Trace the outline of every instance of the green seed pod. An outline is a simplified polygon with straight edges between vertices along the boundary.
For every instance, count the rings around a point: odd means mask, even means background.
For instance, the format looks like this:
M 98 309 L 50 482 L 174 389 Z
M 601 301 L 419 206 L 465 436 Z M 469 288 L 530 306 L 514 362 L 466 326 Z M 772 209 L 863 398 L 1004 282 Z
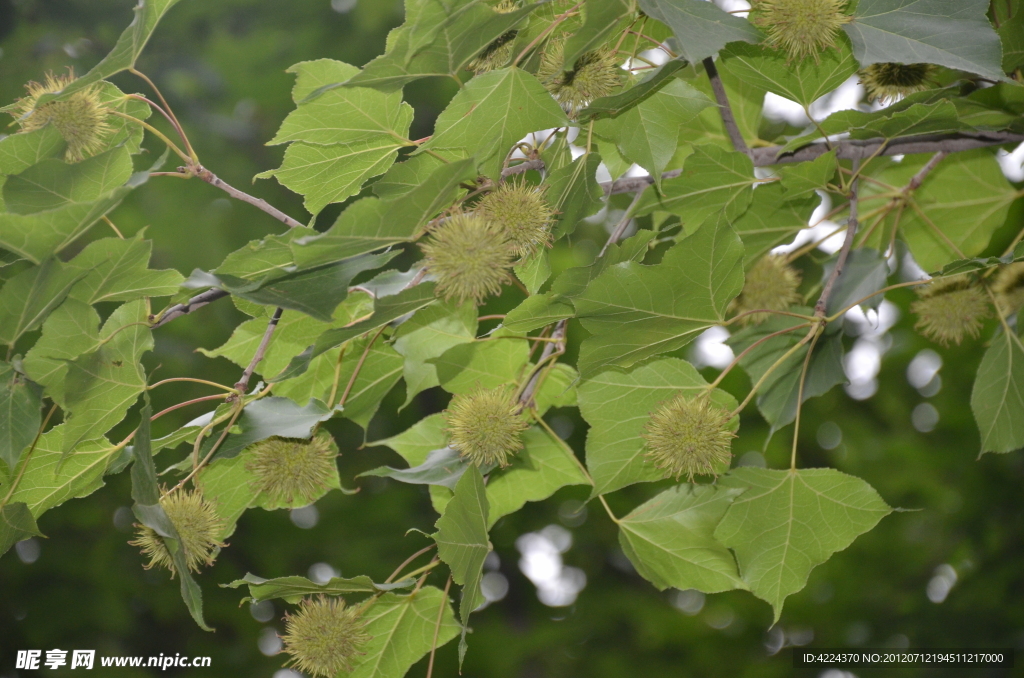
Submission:
M 73 93 L 66 99 L 45 104 L 37 109 L 35 104 L 42 95 L 61 91 L 75 80 L 73 72 L 63 75 L 56 76 L 52 73 L 47 74 L 45 83 L 30 82 L 26 86 L 28 95 L 18 100 L 13 114 L 23 132 L 30 132 L 52 124 L 67 143 L 65 158 L 68 162 L 78 162 L 100 151 L 103 146 L 103 141 L 113 130 L 108 123 L 109 109 L 101 102 L 99 86 L 90 86 Z
M 476 213 L 489 221 L 499 224 L 505 231 L 512 251 L 517 257 L 525 258 L 535 253 L 543 246 L 550 246 L 552 239 L 550 228 L 555 213 L 544 198 L 544 189 L 539 189 L 521 181 L 519 182 L 507 182 L 481 199 L 476 206 Z
M 510 281 L 509 270 L 515 257 L 501 226 L 477 215 L 457 212 L 431 232 L 426 242 L 421 244 L 427 270 L 437 277 L 437 294 L 447 300 L 454 300 L 460 303 L 471 299 L 479 304 L 488 296 L 501 293 L 501 285 Z
M 519 434 L 529 426 L 519 411 L 519 407 L 508 388 L 500 387 L 493 389 L 479 389 L 471 393 L 455 395 L 445 413 L 449 438 L 449 446 L 459 452 L 460 456 L 479 466 L 496 464 L 503 467 L 508 465 L 508 458 L 524 447 Z
M 218 540 L 227 525 L 217 513 L 213 504 L 205 500 L 199 491 L 177 490 L 161 498 L 160 504 L 178 534 L 189 571 L 199 572 L 201 565 L 212 565 L 217 550 L 226 545 Z M 148 526 L 136 524 L 137 538 L 128 543 L 139 547 L 150 560 L 145 569 L 155 566 L 165 567 L 174 574 L 175 570 L 172 558 L 161 536 Z
M 245 452 L 249 458 L 245 468 L 255 476 L 254 489 L 267 495 L 274 504 L 308 505 L 324 494 L 337 474 L 335 460 L 337 455 L 331 446 L 330 437 L 320 435 L 308 440 L 301 440 L 273 437 L 251 445 Z
M 920 298 L 911 305 L 911 311 L 918 316 L 915 327 L 923 336 L 944 346 L 954 343 L 960 344 L 966 335 L 975 338 L 979 335 L 984 319 L 990 316 L 989 302 L 986 293 L 968 277 L 964 275 L 932 282 L 917 291 Z
M 798 290 L 801 280 L 800 273 L 788 265 L 785 255 L 768 254 L 760 259 L 747 273 L 743 290 L 733 303 L 733 309 L 737 314 L 756 310 L 783 311 L 801 300 Z M 770 317 L 770 313 L 753 313 L 740 319 L 741 324 L 757 324 Z
M 845 13 L 847 0 L 755 0 L 752 5 L 751 21 L 766 32 L 768 45 L 786 52 L 791 60 L 812 56 L 817 60 L 824 49 L 836 47 L 836 40 L 841 26 L 851 21 L 852 17 Z
M 595 99 L 612 94 L 622 84 L 623 72 L 613 51 L 604 49 L 585 53 L 573 64 L 571 70 L 563 70 L 564 40 L 551 40 L 543 54 L 537 74 L 538 78 L 559 103 L 570 118 L 575 118 L 579 111 Z
M 992 287 L 1000 310 L 1004 315 L 1009 315 L 1018 311 L 1024 304 L 1024 262 L 1017 262 L 1001 268 Z
M 931 86 L 931 79 L 937 69 L 933 65 L 924 63 L 910 64 L 888 63 L 875 63 L 859 72 L 860 82 L 865 88 L 868 101 L 879 100 L 883 103 L 896 101 L 910 94 L 926 90 Z
M 295 615 L 285 614 L 285 634 L 282 638 L 285 652 L 291 655 L 290 665 L 316 678 L 333 678 L 340 673 L 351 671 L 353 662 L 357 656 L 364 654 L 361 649 L 372 638 L 366 631 L 365 621 L 360 616 L 358 608 L 347 607 L 344 600 L 339 597 L 326 597 L 321 595 L 316 598 L 306 598 L 300 602 L 298 611 Z
M 646 458 L 665 473 L 665 477 L 672 477 L 677 480 L 684 474 L 691 483 L 695 475 L 713 475 L 717 467 L 731 459 L 731 441 L 736 435 L 727 429 L 730 413 L 712 404 L 707 396 L 689 398 L 681 392 L 652 413 L 646 427 L 644 437 L 647 442 Z

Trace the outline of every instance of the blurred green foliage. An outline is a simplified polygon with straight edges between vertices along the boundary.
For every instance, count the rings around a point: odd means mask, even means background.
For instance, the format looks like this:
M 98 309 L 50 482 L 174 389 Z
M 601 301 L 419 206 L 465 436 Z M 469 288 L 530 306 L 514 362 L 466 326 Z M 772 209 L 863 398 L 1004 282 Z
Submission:
M 805 421 L 826 423 L 802 431 L 799 450 L 803 467 L 831 466 L 863 478 L 891 505 L 917 511 L 897 513 L 813 572 L 807 588 L 789 601 L 779 624 L 769 632 L 770 607 L 742 591 L 710 596 L 657 591 L 632 570 L 617 544 L 615 527 L 595 504 L 574 516 L 586 490 L 572 487 L 499 522 L 491 535 L 510 593 L 475 616 L 464 675 L 489 677 L 764 676 L 819 675 L 819 670 L 794 670 L 787 645 L 806 642 L 819 647 L 900 646 L 942 648 L 1003 646 L 1024 651 L 1024 457 L 1020 452 L 975 459 L 980 441 L 967 405 L 980 354 L 978 344 L 943 351 L 942 389 L 928 400 L 940 413 L 937 428 L 925 434 L 911 425 L 911 412 L 925 398 L 906 381 L 907 364 L 927 343 L 910 329 L 909 294 L 891 296 L 903 310 L 881 368 L 878 393 L 864 401 L 851 400 L 841 388 L 806 404 Z M 287 512 L 248 511 L 214 567 L 200 576 L 213 635 L 196 629 L 166 572 L 146 571 L 131 538 L 129 477 L 123 473 L 94 495 L 45 514 L 37 560 L 26 550 L 0 559 L 0 677 L 13 676 L 17 649 L 96 649 L 100 655 L 211 655 L 212 669 L 171 669 L 161 675 L 273 676 L 284 658 L 262 655 L 257 641 L 283 629 L 279 600 L 269 621 L 259 621 L 238 603 L 240 592 L 216 587 L 250 572 L 265 577 L 307 573 L 314 563 L 327 563 L 347 577 L 366 573 L 379 581 L 427 540 L 408 527 L 431 531 L 436 518 L 424 488 L 354 475 L 382 464 L 401 464 L 392 451 L 362 444 L 391 435 L 445 406 L 444 393 L 432 388 L 399 413 L 402 386 L 388 397 L 366 435 L 350 421 L 334 420 L 330 428 L 340 444 L 343 485 L 361 487 L 357 495 L 330 494 L 316 505 L 320 520 L 309 530 L 294 525 Z M 306 221 L 300 198 L 271 181 L 250 182 L 254 174 L 278 166 L 282 149 L 263 146 L 292 107 L 288 65 L 325 56 L 361 65 L 382 51 L 387 31 L 402 19 L 398 0 L 184 1 L 166 16 L 138 65 L 165 93 L 205 164 L 226 180 Z M 233 203 L 207 184 L 170 178 L 151 180 L 112 215 L 126 236 L 145 228 L 155 243 L 153 268 L 209 269 L 246 242 L 280 230 L 282 225 L 248 205 Z M 0 104 L 21 96 L 23 83 L 69 67 L 83 74 L 107 52 L 131 17 L 129 0 L 0 0 Z M 238 368 L 193 352 L 220 345 L 243 316 L 224 300 L 159 330 L 146 367 L 158 377 L 191 374 L 232 384 Z M 574 536 L 564 562 L 585 571 L 588 583 L 573 606 L 553 608 L 539 602 L 534 585 L 519 571 L 516 538 L 552 524 L 565 524 Z M 788 461 L 791 428 L 766 441 L 768 427 L 750 408 L 734 450 L 740 459 L 781 467 Z M 432 80 L 409 85 L 405 95 L 416 111 L 411 138 L 424 137 L 452 94 L 454 83 Z M 552 254 L 557 270 L 586 263 L 607 236 L 596 223 Z M 622 515 L 669 484 L 632 485 L 609 498 L 613 511 Z M 931 602 L 925 591 L 946 564 L 958 578 L 942 603 Z M 557 421 L 576 450 L 584 448 L 585 422 L 567 409 Z M 153 395 L 156 409 L 206 393 L 170 384 Z M 203 411 L 193 406 L 156 423 L 154 435 L 162 435 Z M 435 676 L 456 675 L 455 643 L 440 650 Z M 858 670 L 857 675 L 941 675 L 938 669 Z M 503 313 L 515 305 L 514 292 L 490 301 L 482 313 Z M 114 80 L 122 89 L 145 92 L 145 83 L 124 73 Z M 574 321 L 569 328 L 571 358 L 585 331 Z M 738 394 L 748 387 L 738 370 L 723 385 Z M 317 219 L 322 229 L 341 209 L 335 204 Z M 119 677 L 157 675 L 157 671 L 118 669 Z M 161 469 L 182 452 L 164 453 L 156 462 Z M 959 669 L 947 675 L 1004 675 Z M 424 675 L 424 660 L 409 675 Z

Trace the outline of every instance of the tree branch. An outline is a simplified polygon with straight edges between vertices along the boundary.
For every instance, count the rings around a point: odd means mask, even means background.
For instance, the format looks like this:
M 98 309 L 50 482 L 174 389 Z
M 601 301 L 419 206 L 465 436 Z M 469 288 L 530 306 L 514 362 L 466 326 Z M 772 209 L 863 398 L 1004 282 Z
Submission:
M 199 165 L 179 168 L 179 172 L 185 172 L 197 177 L 205 182 L 222 190 L 237 199 L 252 205 L 292 228 L 304 226 L 302 223 L 290 217 L 268 203 L 264 200 L 256 198 L 228 184 L 207 169 Z
M 724 87 L 712 57 L 708 57 L 702 61 L 706 70 L 716 100 L 718 105 L 723 124 L 735 150 L 750 156 L 751 152 L 738 128 Z
M 154 322 L 150 325 L 150 329 L 155 329 L 164 325 L 177 318 L 188 314 L 208 304 L 221 298 L 229 296 L 228 292 L 218 288 L 214 288 L 205 291 L 193 297 L 187 302 L 183 304 L 178 304 L 167 309 L 160 315 L 159 319 Z
M 248 386 L 249 379 L 259 363 L 264 357 L 273 333 L 278 324 L 283 312 L 283 308 L 278 307 L 270 319 L 263 337 L 249 365 L 247 366 L 239 380 L 234 386 L 240 393 L 244 394 Z
M 860 160 L 854 160 L 853 168 L 855 175 L 850 188 L 850 212 L 844 241 L 835 265 L 824 286 L 821 294 L 815 306 L 814 315 L 818 317 L 824 318 L 826 314 L 826 307 L 836 281 L 841 274 L 851 250 L 858 226 L 858 191 L 859 177 L 855 177 L 860 165 Z

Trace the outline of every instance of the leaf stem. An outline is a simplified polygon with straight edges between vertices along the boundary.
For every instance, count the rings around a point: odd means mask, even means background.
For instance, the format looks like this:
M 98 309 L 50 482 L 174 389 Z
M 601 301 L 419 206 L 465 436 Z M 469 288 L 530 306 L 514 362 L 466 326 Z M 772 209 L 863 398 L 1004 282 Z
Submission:
M 234 388 L 237 393 L 245 393 L 251 376 L 258 365 L 263 359 L 272 337 L 283 313 L 283 308 L 277 307 L 274 313 L 269 320 L 267 327 L 254 355 L 249 364 L 245 369 L 238 382 L 235 383 Z
M 109 108 L 108 114 L 128 120 L 139 125 L 156 136 L 162 141 L 173 151 L 186 162 L 192 162 L 191 157 L 185 153 L 165 135 L 153 126 L 144 121 L 127 114 Z
M 174 378 L 170 378 L 159 381 L 147 387 L 147 390 L 152 390 L 164 384 L 175 382 L 190 382 L 203 384 L 221 389 L 231 394 L 236 393 L 236 389 L 211 381 L 200 379 L 185 377 L 176 377 Z
M 449 601 L 448 597 L 452 581 L 452 577 L 450 574 L 446 583 L 437 615 L 426 676 L 426 678 L 431 678 L 433 669 L 439 634 L 440 629 L 443 618 L 443 613 Z
M 816 332 L 803 362 L 798 389 L 798 398 L 796 407 L 795 422 L 791 455 L 791 470 L 796 471 L 796 459 L 802 408 L 806 378 L 810 360 L 817 342 L 822 335 L 823 323 L 816 325 Z
M 436 547 L 436 543 L 433 543 L 418 551 L 409 557 L 399 565 L 393 573 L 383 583 L 388 584 L 395 580 L 402 570 L 417 558 L 422 555 L 428 552 L 432 549 Z

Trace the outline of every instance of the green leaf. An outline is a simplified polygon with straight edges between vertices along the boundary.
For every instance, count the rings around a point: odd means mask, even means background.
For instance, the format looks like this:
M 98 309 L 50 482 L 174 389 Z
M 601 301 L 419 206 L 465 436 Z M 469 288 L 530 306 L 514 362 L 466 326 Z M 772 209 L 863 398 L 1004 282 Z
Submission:
M 961 120 L 956 106 L 948 100 L 928 101 L 922 104 L 917 99 L 936 96 L 931 91 L 916 95 L 911 95 L 899 102 L 875 112 L 867 113 L 857 110 L 844 110 L 834 113 L 817 125 L 812 132 L 793 138 L 784 145 L 779 154 L 786 153 L 811 143 L 825 135 L 831 137 L 838 135 L 847 135 L 854 139 L 872 139 L 880 137 L 887 139 L 924 134 L 942 134 L 963 131 L 974 131 L 974 126 Z
M 477 308 L 471 303 L 456 305 L 452 303 L 438 303 L 422 309 L 401 325 L 395 335 L 394 348 L 404 359 L 403 374 L 406 384 L 406 398 L 403 407 L 407 406 L 417 394 L 440 383 L 435 365 L 427 361 L 439 357 L 454 346 L 474 341 L 477 330 Z
M 754 383 L 758 382 L 774 364 L 806 336 L 808 329 L 803 328 L 766 340 L 769 335 L 804 323 L 802 319 L 785 316 L 774 316 L 759 324 L 743 329 L 726 342 L 739 354 L 764 339 L 740 360 L 740 364 Z M 795 420 L 801 375 L 809 343 L 797 350 L 774 370 L 761 385 L 757 400 L 759 410 L 773 432 Z M 809 364 L 804 386 L 803 401 L 822 395 L 836 385 L 846 381 L 843 365 L 842 331 L 839 325 L 834 323 L 828 327 L 817 343 Z M 813 309 L 796 307 L 792 311 L 811 314 Z
M 141 297 L 159 297 L 174 295 L 185 278 L 174 269 L 154 270 L 147 269 L 152 250 L 152 241 L 144 240 L 140 233 L 131 239 L 107 238 L 92 242 L 68 264 L 69 270 L 76 270 L 85 274 L 74 286 L 69 293 L 69 297 L 91 304 L 107 301 L 132 301 Z
M 417 152 L 459 149 L 462 154 L 474 156 L 482 173 L 492 178 L 496 178 L 507 155 L 514 144 L 531 132 L 569 124 L 566 115 L 535 76 L 517 68 L 507 68 L 489 72 L 474 78 L 456 94 L 445 110 L 437 117 L 434 134 Z
M 1002 65 L 1004 72 L 1011 72 L 1024 65 L 1024 13 L 1019 6 L 1012 17 L 1002 22 L 997 31 L 1001 39 L 1003 52 Z
M 446 447 L 448 438 L 445 429 L 446 424 L 442 413 L 435 413 L 424 418 L 405 431 L 392 437 L 366 444 L 369 446 L 386 446 L 402 456 L 411 467 L 420 466 L 426 459 L 430 452 Z
M 750 206 L 733 224 L 745 247 L 745 269 L 749 269 L 759 259 L 775 247 L 792 240 L 797 233 L 808 226 L 808 221 L 821 200 L 813 191 L 792 197 L 778 181 L 770 184 L 760 186 L 755 190 Z M 811 163 L 802 163 L 801 166 Z
M 556 293 L 550 292 L 545 294 L 535 295 L 528 297 L 518 306 L 510 311 L 501 323 L 503 327 L 513 332 L 528 332 L 548 325 L 563 319 L 572 317 L 576 312 L 570 300 Z
M 314 229 L 300 226 L 290 229 L 281 235 L 272 235 L 253 241 L 227 255 L 224 260 L 213 272 L 217 275 L 228 275 L 252 281 L 261 281 L 270 279 L 294 270 L 295 263 L 291 250 L 291 242 L 295 239 L 318 234 Z M 316 264 L 334 263 L 326 260 Z M 335 261 L 348 257 L 341 257 Z
M 633 6 L 632 0 L 590 0 L 585 6 L 585 20 L 581 28 L 567 40 L 564 50 L 564 63 L 569 65 L 568 71 L 582 55 L 597 48 L 614 32 L 620 32 L 626 27 L 619 24 L 624 20 L 632 18 Z
M 818 190 L 825 190 L 834 177 L 837 170 L 836 153 L 834 149 L 810 161 L 785 165 L 778 167 L 781 185 L 785 191 L 786 198 L 790 199 L 811 194 Z
M 602 158 L 596 153 L 585 154 L 566 166 L 552 171 L 548 178 L 548 199 L 557 216 L 557 222 L 553 230 L 556 238 L 573 233 L 579 221 L 597 212 L 604 204 L 604 191 L 597 181 L 596 174 Z
M 528 259 L 515 265 L 514 270 L 516 276 L 524 285 L 531 294 L 536 294 L 551 275 L 551 271 L 548 250 L 544 249 Z
M 577 403 L 577 395 L 575 386 L 579 379 L 579 373 L 571 366 L 564 363 L 556 363 L 550 370 L 546 370 L 534 397 L 535 408 L 542 416 L 549 408 L 562 407 L 575 407 Z
M 0 458 L 13 473 L 23 450 L 31 444 L 40 428 L 41 420 L 41 389 L 20 374 L 8 363 L 0 362 Z
M 205 631 L 214 631 L 204 622 L 202 606 L 202 593 L 189 571 L 181 539 L 174 524 L 169 518 L 159 502 L 160 494 L 150 447 L 150 419 L 152 411 L 147 397 L 145 407 L 141 410 L 140 423 L 134 440 L 133 453 L 134 461 L 131 473 L 132 482 L 133 512 L 141 523 L 153 529 L 161 538 L 172 559 L 175 572 L 179 578 L 181 596 L 197 625 Z
M 38 105 L 42 105 L 57 98 L 63 98 L 90 85 L 133 67 L 136 60 L 145 46 L 160 20 L 179 0 L 146 0 L 133 8 L 135 15 L 134 19 L 121 35 L 111 52 L 87 73 L 74 81 L 59 93 L 51 95 L 44 95 L 39 98 Z
M 439 357 L 428 361 L 436 367 L 438 379 L 442 388 L 451 393 L 466 393 L 479 388 L 491 389 L 516 383 L 529 359 L 529 344 L 522 336 L 499 330 L 486 339 L 456 345 L 446 351 Z
M 585 108 L 581 110 L 577 116 L 578 122 L 588 122 L 594 119 L 616 116 L 644 101 L 672 81 L 678 71 L 686 67 L 689 63 L 679 57 L 667 62 L 644 78 L 640 82 L 623 92 L 613 95 L 596 99 Z
M 289 310 L 283 312 L 262 360 L 257 367 L 257 372 L 262 375 L 273 375 L 283 369 L 294 356 L 300 353 L 322 333 L 332 327 L 344 327 L 360 320 L 373 313 L 373 298 L 363 291 L 354 291 L 335 310 L 332 323 L 324 323 L 305 314 Z M 244 322 L 237 326 L 226 343 L 214 350 L 196 349 L 208 357 L 225 357 L 244 369 L 249 364 L 266 331 L 269 315 L 264 315 Z M 331 380 L 336 360 L 330 362 Z M 309 397 L 295 400 L 304 405 Z M 287 395 L 278 389 L 274 389 L 278 395 Z M 321 394 L 314 397 L 325 399 L 325 395 Z
M 24 365 L 27 374 L 33 381 L 44 386 L 48 397 L 66 410 L 64 385 L 69 363 L 85 353 L 94 351 L 99 342 L 100 317 L 89 304 L 69 298 L 51 314 L 43 325 L 41 337 L 25 356 Z
M 734 43 L 722 51 L 722 59 L 732 74 L 741 81 L 797 102 L 806 108 L 816 100 L 837 88 L 858 70 L 848 40 L 841 38 L 837 49 L 825 49 L 814 59 L 804 59 L 797 61 L 788 58 L 784 52 L 758 45 Z
M 71 203 L 56 209 L 25 215 L 10 213 L 0 213 L 0 246 L 34 263 L 40 263 L 48 257 L 62 250 L 86 232 L 96 222 L 115 208 L 130 191 L 145 181 L 149 174 L 138 173 L 125 185 L 94 201 L 83 203 Z
M 541 428 L 535 426 L 522 433 L 524 448 L 514 455 L 508 467 L 495 470 L 489 474 L 486 492 L 488 507 L 488 528 L 492 527 L 501 517 L 514 513 L 528 502 L 545 500 L 559 489 L 569 485 L 588 485 L 589 481 L 580 469 L 579 462 L 570 457 L 570 453 L 560 441 L 553 440 L 549 434 Z
M 62 504 L 70 499 L 88 496 L 103 486 L 103 476 L 108 467 L 120 452 L 106 440 L 100 439 L 80 443 L 72 454 L 61 464 L 66 424 L 61 424 L 41 435 L 31 456 L 21 461 L 25 466 L 24 473 L 10 501 L 25 503 L 37 519 L 46 511 Z M 5 496 L 10 488 L 5 486 L 2 490 Z
M 437 532 L 432 535 L 437 544 L 439 558 L 449 566 L 453 580 L 464 588 L 458 616 L 465 627 L 469 616 L 484 600 L 480 585 L 484 561 L 492 548 L 488 538 L 488 501 L 483 477 L 476 465 L 470 465 L 454 488 L 454 495 L 436 524 Z
M 53 257 L 12 277 L 0 290 L 0 343 L 13 345 L 24 333 L 38 328 L 52 311 L 62 303 L 73 286 L 87 274 L 82 271 L 74 269 Z
M 709 224 L 682 239 L 667 252 L 660 265 L 648 266 L 627 262 L 610 267 L 594 280 L 573 302 L 584 327 L 593 335 L 582 343 L 578 368 L 585 379 L 605 367 L 613 365 L 627 367 L 645 358 L 681 348 L 710 326 L 722 323 L 728 305 L 739 293 L 743 284 L 743 245 L 733 230 L 726 225 L 716 228 Z
M 740 578 L 735 559 L 726 547 L 714 539 L 714 532 L 732 503 L 744 490 L 720 488 L 710 485 L 683 484 L 669 488 L 638 507 L 619 521 L 619 542 L 624 552 L 640 574 L 661 590 L 669 588 L 698 590 L 711 593 L 747 587 Z
M 360 72 L 358 68 L 341 62 L 322 59 L 295 64 L 286 71 L 298 75 L 293 97 L 299 106 L 287 116 L 274 138 L 268 145 L 297 141 L 320 145 L 347 144 L 363 141 L 380 141 L 384 138 L 400 142 L 406 138 L 413 116 L 413 108 L 403 101 L 400 92 L 387 93 L 362 87 L 336 88 L 326 91 L 310 101 L 302 100 L 323 85 L 345 82 Z
M 351 381 L 352 386 L 340 412 L 344 417 L 355 422 L 365 429 L 376 412 L 382 400 L 401 378 L 405 361 L 390 345 L 378 340 L 366 352 L 366 344 L 372 339 L 371 335 L 364 340 L 354 341 L 349 349 L 351 358 L 342 362 L 339 374 L 339 398 L 343 395 L 343 391 Z M 352 376 L 358 362 L 365 353 L 366 357 L 356 378 L 352 382 Z
M 434 301 L 434 285 L 430 283 L 421 283 L 396 294 L 378 299 L 372 316 L 362 321 L 345 328 L 330 329 L 322 333 L 315 342 L 299 355 L 292 359 L 286 369 L 270 380 L 278 382 L 298 376 L 308 369 L 312 359 L 366 332 L 380 327 L 429 304 Z
M 16 175 L 45 159 L 54 157 L 63 151 L 66 145 L 63 138 L 54 126 L 48 125 L 40 129 L 22 133 L 11 134 L 0 140 L 0 175 Z
M 0 510 L 0 555 L 4 554 L 16 543 L 34 536 L 45 536 L 39 531 L 35 520 L 25 504 L 20 502 L 14 502 L 5 504 Z
M 453 201 L 461 183 L 476 177 L 472 159 L 443 164 L 418 185 L 392 198 L 380 199 L 369 197 L 358 200 L 347 207 L 328 231 L 321 235 L 306 236 L 295 239 L 291 246 L 295 261 L 302 268 L 350 257 L 401 242 L 415 239 L 430 220 Z M 418 157 L 395 167 L 399 167 L 418 161 Z
M 752 187 L 756 182 L 751 161 L 745 154 L 727 151 L 711 145 L 695 147 L 693 154 L 686 159 L 681 176 L 663 181 L 663 193 L 648 192 L 641 200 L 636 210 L 636 215 L 641 216 L 656 210 L 679 215 L 687 234 L 691 234 L 712 216 L 730 223 L 740 216 L 750 203 L 753 197 Z
M 65 380 L 65 402 L 67 409 L 64 440 L 64 451 L 67 455 L 81 442 L 101 436 L 121 421 L 146 387 L 146 376 L 140 361 L 143 353 L 153 348 L 152 334 L 148 326 L 148 304 L 143 300 L 123 304 L 108 317 L 99 334 L 101 342 L 97 349 L 70 362 Z
M 290 576 L 266 579 L 247 573 L 244 578 L 220 585 L 224 588 L 236 588 L 247 585 L 252 602 L 281 598 L 294 605 L 304 596 L 323 595 L 341 595 L 357 593 L 373 593 L 411 587 L 415 581 L 408 580 L 392 584 L 376 584 L 368 576 L 362 575 L 351 578 L 334 577 L 324 584 L 315 583 L 304 577 L 298 576 Z
M 286 151 L 280 168 L 266 171 L 256 175 L 256 179 L 276 178 L 281 185 L 304 196 L 304 208 L 315 216 L 328 204 L 341 202 L 360 192 L 363 183 L 369 178 L 383 174 L 394 162 L 397 157 L 397 152 L 404 144 L 386 136 L 342 144 L 320 145 L 298 142 L 291 144 Z
M 216 286 L 248 301 L 262 305 L 297 310 L 323 322 L 330 322 L 338 305 L 346 299 L 350 282 L 359 274 L 385 265 L 400 253 L 396 251 L 377 254 L 366 254 L 310 268 L 293 271 L 258 281 L 250 281 L 223 274 L 215 276 L 201 272 L 194 274 L 184 285 L 188 287 L 203 287 Z
M 746 488 L 745 492 L 734 500 L 713 536 L 735 552 L 742 579 L 756 596 L 770 603 L 774 610 L 774 621 L 778 622 L 785 598 L 803 588 L 812 569 L 848 546 L 860 535 L 870 530 L 892 510 L 871 486 L 862 480 L 831 469 L 813 469 L 784 471 L 746 467 L 734 470 L 718 481 L 721 488 Z
M 858 248 L 850 252 L 840 275 L 836 280 L 827 304 L 826 313 L 831 316 L 848 307 L 858 303 L 866 308 L 877 308 L 885 296 L 877 294 L 861 302 L 864 298 L 876 293 L 884 287 L 889 275 L 888 261 L 879 251 L 871 248 Z M 827 262 L 823 268 L 823 279 L 828 279 L 834 269 L 838 256 Z
M 663 358 L 639 365 L 629 370 L 609 369 L 581 382 L 577 389 L 581 415 L 590 424 L 586 444 L 587 467 L 594 482 L 594 495 L 606 494 L 631 484 L 662 479 L 665 475 L 644 458 L 646 443 L 643 436 L 649 416 L 662 404 L 682 392 L 694 397 L 706 392 L 707 383 L 691 364 L 676 358 Z M 722 408 L 732 410 L 736 402 L 729 394 L 716 389 L 712 394 L 712 402 Z
M 684 81 L 675 78 L 654 94 L 617 117 L 596 121 L 595 132 L 616 142 L 624 157 L 646 169 L 654 179 L 656 187 L 661 190 L 661 175 L 676 153 L 679 127 L 689 122 L 703 110 L 715 105 L 707 96 Z
M 447 17 L 435 12 L 435 22 L 423 26 L 420 40 L 413 37 L 421 28 L 407 16 L 407 24 L 395 31 L 396 39 L 389 40 L 387 52 L 368 63 L 360 73 L 343 84 L 347 87 L 371 87 L 387 92 L 399 90 L 407 83 L 421 78 L 433 76 L 455 76 L 492 42 L 513 28 L 542 3 L 535 3 L 508 13 L 495 13 L 486 2 L 475 1 L 450 5 L 454 11 L 446 11 Z M 443 6 L 443 2 L 431 2 L 432 7 Z M 424 45 L 417 49 L 416 43 Z M 534 129 L 549 127 L 543 125 Z
M 353 668 L 347 678 L 396 678 L 405 675 L 409 668 L 434 647 L 443 645 L 458 635 L 460 626 L 455 620 L 446 596 L 435 587 L 427 586 L 408 596 L 386 593 L 374 601 L 362 614 L 366 633 L 372 638 L 362 648 L 363 654 L 356 657 Z M 439 612 L 442 620 L 438 626 Z
M 317 424 L 330 418 L 333 413 L 323 402 L 313 399 L 306 405 L 301 407 L 289 399 L 281 397 L 267 397 L 250 403 L 244 408 L 235 425 L 239 432 L 229 434 L 218 449 L 214 459 L 227 459 L 235 456 L 249 445 L 273 436 L 301 439 L 308 439 L 312 434 Z M 209 438 L 203 447 L 208 447 L 214 441 Z
M 1024 383 L 1024 347 L 1016 333 L 1005 332 L 993 339 L 992 344 L 985 352 L 977 373 L 971 397 L 971 405 L 981 436 L 981 453 L 990 452 L 1006 453 L 1024 447 Z
M 384 466 L 369 470 L 357 476 L 387 477 L 404 483 L 437 486 L 442 486 L 453 490 L 471 464 L 460 456 L 456 450 L 448 447 L 442 447 L 430 451 L 422 463 L 407 469 L 400 469 Z
M 853 14 L 854 20 L 843 27 L 853 44 L 854 53 L 862 68 L 879 62 L 913 63 L 931 63 L 980 75 L 997 81 L 1005 78 L 1001 66 L 1001 44 L 987 17 L 989 0 L 859 0 Z
M 89 203 L 125 184 L 132 175 L 133 165 L 128 151 L 123 145 L 77 163 L 72 164 L 53 158 L 45 159 L 14 176 L 9 176 L 3 187 L 3 198 L 9 211 L 23 215 L 53 210 L 69 205 Z
M 739 41 L 757 43 L 763 39 L 762 33 L 746 20 L 727 13 L 713 4 L 698 0 L 639 0 L 640 7 L 645 13 L 670 27 L 677 38 L 675 50 L 691 63 L 696 63 L 719 52 L 729 42 Z
M 954 259 L 977 256 L 986 248 L 993 233 L 1005 223 L 1011 203 L 1019 196 L 1017 190 L 1009 183 L 989 148 L 950 154 L 926 177 L 918 190 L 912 196 L 921 213 L 908 206 L 900 216 L 899 225 L 900 233 L 918 264 L 926 271 L 937 271 Z M 904 187 L 931 157 L 925 154 L 905 157 L 902 163 L 881 160 L 881 170 L 869 172 L 873 178 L 895 187 Z M 890 238 L 894 213 L 866 244 L 879 246 Z M 862 195 L 867 209 L 880 204 L 881 196 L 870 201 L 866 198 L 888 189 L 864 183 Z M 950 247 L 947 240 L 955 245 L 959 252 Z

